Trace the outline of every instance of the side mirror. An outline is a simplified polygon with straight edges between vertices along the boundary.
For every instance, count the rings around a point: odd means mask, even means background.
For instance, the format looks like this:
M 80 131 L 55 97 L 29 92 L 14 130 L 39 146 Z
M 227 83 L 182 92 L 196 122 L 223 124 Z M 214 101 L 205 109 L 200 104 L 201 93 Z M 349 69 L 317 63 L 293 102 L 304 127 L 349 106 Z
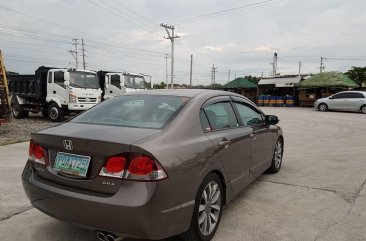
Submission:
M 279 120 L 277 116 L 273 115 L 266 115 L 265 118 L 266 123 L 270 125 L 275 125 L 279 123 Z
M 64 79 L 65 83 L 67 80 L 69 83 L 70 79 L 70 73 L 68 72 L 64 72 Z
M 70 84 L 70 82 L 66 80 L 65 79 L 64 84 L 65 86 L 69 86 Z
M 333 97 L 329 97 L 328 99 L 335 99 Z

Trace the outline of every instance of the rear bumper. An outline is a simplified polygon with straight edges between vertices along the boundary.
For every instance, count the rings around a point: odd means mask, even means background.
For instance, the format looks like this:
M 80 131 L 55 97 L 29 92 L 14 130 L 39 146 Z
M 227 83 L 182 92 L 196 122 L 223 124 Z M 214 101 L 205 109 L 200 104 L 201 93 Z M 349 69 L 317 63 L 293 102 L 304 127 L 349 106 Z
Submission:
M 171 206 L 171 201 L 172 197 L 177 196 L 173 199 L 179 200 L 180 190 L 176 190 L 176 194 L 171 192 L 173 189 L 161 188 L 159 183 L 130 182 L 121 187 L 117 193 L 112 196 L 98 196 L 74 192 L 51 185 L 47 184 L 35 174 L 33 164 L 28 162 L 22 174 L 22 180 L 24 189 L 33 206 L 48 215 L 57 219 L 95 231 L 99 230 L 113 233 L 120 236 L 125 237 L 156 240 L 166 238 L 186 231 L 189 227 L 194 207 L 194 201 L 183 202 L 177 205 Z

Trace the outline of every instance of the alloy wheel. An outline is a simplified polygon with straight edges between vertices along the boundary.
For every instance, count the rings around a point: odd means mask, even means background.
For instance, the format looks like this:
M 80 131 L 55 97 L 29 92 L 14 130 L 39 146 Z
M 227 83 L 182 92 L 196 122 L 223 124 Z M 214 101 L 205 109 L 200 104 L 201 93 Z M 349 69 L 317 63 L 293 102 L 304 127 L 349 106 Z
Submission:
M 361 112 L 364 114 L 366 114 L 366 105 L 361 108 Z
M 275 165 L 276 169 L 279 169 L 281 165 L 282 159 L 282 153 L 283 155 L 282 148 L 282 142 L 279 140 L 278 140 L 275 147 L 274 160 L 275 158 Z
M 326 111 L 327 110 L 327 106 L 324 104 L 320 104 L 319 106 L 319 110 L 322 111 Z
M 204 189 L 202 194 L 198 212 L 198 223 L 201 234 L 207 236 L 211 234 L 215 229 L 219 220 L 221 211 L 221 194 L 219 184 L 212 180 Z

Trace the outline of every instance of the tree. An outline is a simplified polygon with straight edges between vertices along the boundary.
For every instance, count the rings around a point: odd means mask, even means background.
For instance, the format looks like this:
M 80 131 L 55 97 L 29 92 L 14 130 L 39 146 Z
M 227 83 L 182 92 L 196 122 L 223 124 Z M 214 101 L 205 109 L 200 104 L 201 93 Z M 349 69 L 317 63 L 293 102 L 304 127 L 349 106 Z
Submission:
M 356 82 L 356 83 L 360 85 L 365 82 L 366 82 L 366 67 L 359 67 L 353 66 L 352 69 L 348 70 L 345 74 L 350 78 Z
M 6 71 L 6 74 L 9 75 L 19 75 L 19 73 L 11 71 Z
M 167 85 L 166 84 L 165 82 L 161 82 L 160 84 L 154 84 L 153 88 L 156 89 L 165 89 Z
M 259 84 L 257 83 L 259 82 L 261 78 L 254 76 L 248 75 L 250 76 L 247 76 L 243 77 L 249 80 L 249 81 L 255 84 Z

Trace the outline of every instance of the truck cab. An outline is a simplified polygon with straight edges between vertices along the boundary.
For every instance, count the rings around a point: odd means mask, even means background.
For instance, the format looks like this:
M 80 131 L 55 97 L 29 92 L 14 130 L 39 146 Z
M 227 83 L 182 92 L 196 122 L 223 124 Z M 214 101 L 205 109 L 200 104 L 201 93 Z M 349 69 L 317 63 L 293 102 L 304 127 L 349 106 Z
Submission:
M 62 121 L 64 116 L 69 114 L 86 110 L 100 103 L 102 92 L 96 72 L 92 71 L 73 69 L 51 68 L 42 66 L 35 71 L 35 75 L 20 75 L 9 78 L 11 81 L 12 102 L 13 116 L 16 118 L 23 118 L 28 116 L 29 111 L 33 113 L 42 112 L 43 116 L 47 116 L 53 121 Z
M 100 83 L 104 93 L 104 100 L 116 96 L 125 94 L 133 91 L 142 90 L 146 90 L 146 84 L 144 76 L 140 74 L 136 74 L 123 72 L 104 72 L 103 70 L 103 74 L 98 74 L 100 79 Z M 100 73 L 102 72 L 97 72 Z

